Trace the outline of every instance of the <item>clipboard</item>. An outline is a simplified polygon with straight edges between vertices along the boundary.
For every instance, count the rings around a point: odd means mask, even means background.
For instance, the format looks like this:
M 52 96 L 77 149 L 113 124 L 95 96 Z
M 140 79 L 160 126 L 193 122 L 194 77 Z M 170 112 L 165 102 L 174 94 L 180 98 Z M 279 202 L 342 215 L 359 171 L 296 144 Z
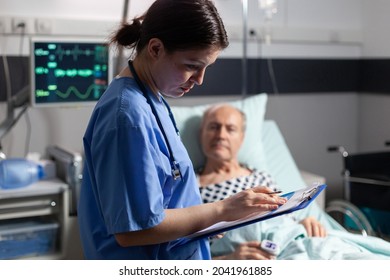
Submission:
M 315 185 L 284 194 L 280 196 L 288 199 L 286 203 L 278 208 L 274 210 L 270 211 L 266 211 L 259 213 L 255 213 L 247 217 L 238 220 L 227 222 L 220 222 L 213 225 L 207 228 L 194 233 L 184 237 L 180 240 L 180 244 L 184 244 L 190 242 L 204 238 L 207 238 L 228 231 L 251 224 L 300 210 L 306 208 L 327 186 L 324 184 L 320 185 Z

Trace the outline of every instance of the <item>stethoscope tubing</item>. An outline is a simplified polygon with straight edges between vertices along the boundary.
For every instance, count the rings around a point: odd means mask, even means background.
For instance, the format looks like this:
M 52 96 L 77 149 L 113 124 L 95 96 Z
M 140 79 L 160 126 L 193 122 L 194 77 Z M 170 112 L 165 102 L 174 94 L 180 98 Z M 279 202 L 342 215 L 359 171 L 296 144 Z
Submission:
M 175 180 L 181 178 L 181 173 L 177 162 L 174 156 L 170 143 L 163 127 L 160 119 L 153 103 L 144 84 L 143 84 L 135 70 L 133 64 L 131 60 L 128 61 L 129 68 L 133 76 L 143 95 L 146 99 L 151 108 L 153 115 L 154 115 L 160 130 L 162 133 L 166 143 L 169 153 L 169 158 L 172 170 L 172 175 Z M 161 98 L 168 111 L 169 116 L 177 134 L 179 135 L 179 131 L 176 124 L 173 114 L 169 105 L 161 95 Z

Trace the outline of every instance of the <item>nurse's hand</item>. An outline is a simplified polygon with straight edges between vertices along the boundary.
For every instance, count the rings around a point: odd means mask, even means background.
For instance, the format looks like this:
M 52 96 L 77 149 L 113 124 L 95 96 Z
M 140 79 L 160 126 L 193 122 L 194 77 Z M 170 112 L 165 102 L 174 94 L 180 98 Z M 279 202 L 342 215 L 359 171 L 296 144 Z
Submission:
M 230 221 L 238 219 L 243 218 L 254 213 L 258 213 L 264 211 L 276 210 L 279 206 L 284 204 L 288 200 L 284 198 L 277 195 L 273 195 L 267 194 L 273 191 L 267 187 L 259 186 L 242 191 L 232 196 L 214 203 L 221 203 L 223 215 L 225 221 Z

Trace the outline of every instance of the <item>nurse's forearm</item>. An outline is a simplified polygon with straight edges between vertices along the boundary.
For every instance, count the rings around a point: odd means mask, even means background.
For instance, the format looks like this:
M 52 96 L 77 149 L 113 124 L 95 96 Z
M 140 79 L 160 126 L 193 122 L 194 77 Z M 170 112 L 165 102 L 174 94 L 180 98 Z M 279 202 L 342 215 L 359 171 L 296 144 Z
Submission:
M 223 207 L 222 207 L 221 203 L 218 202 L 200 205 L 191 207 L 178 209 L 168 209 L 165 211 L 166 217 L 161 223 L 154 227 L 146 230 L 122 233 L 115 236 L 118 243 L 123 247 L 148 245 L 162 243 L 180 238 L 207 227 L 219 221 Z
M 272 210 L 276 209 L 279 205 L 284 204 L 286 200 L 277 196 L 267 194 L 265 188 L 258 187 L 243 191 L 229 198 L 216 202 L 198 205 L 186 208 L 172 209 L 165 210 L 166 217 L 160 224 L 152 228 L 145 230 L 120 234 L 116 234 L 116 238 L 119 244 L 124 247 L 131 246 L 156 244 L 174 240 L 210 226 L 221 221 L 230 221 L 244 217 L 255 212 Z

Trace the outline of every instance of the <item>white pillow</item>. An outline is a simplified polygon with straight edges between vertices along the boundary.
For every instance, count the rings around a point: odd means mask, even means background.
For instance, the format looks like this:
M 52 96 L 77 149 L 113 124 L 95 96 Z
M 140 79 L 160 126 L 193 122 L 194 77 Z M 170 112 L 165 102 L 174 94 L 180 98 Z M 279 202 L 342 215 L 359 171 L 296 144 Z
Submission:
M 266 160 L 264 154 L 262 139 L 262 127 L 266 108 L 267 96 L 264 92 L 241 100 L 222 103 L 227 103 L 238 108 L 245 113 L 247 121 L 246 132 L 244 142 L 239 152 L 238 156 L 239 162 L 246 164 L 250 167 L 260 170 L 267 170 Z M 189 107 L 173 106 L 172 109 L 182 140 L 186 148 L 193 163 L 195 170 L 202 168 L 205 162 L 205 158 L 200 145 L 199 137 L 200 123 L 204 112 L 211 104 L 204 105 Z

